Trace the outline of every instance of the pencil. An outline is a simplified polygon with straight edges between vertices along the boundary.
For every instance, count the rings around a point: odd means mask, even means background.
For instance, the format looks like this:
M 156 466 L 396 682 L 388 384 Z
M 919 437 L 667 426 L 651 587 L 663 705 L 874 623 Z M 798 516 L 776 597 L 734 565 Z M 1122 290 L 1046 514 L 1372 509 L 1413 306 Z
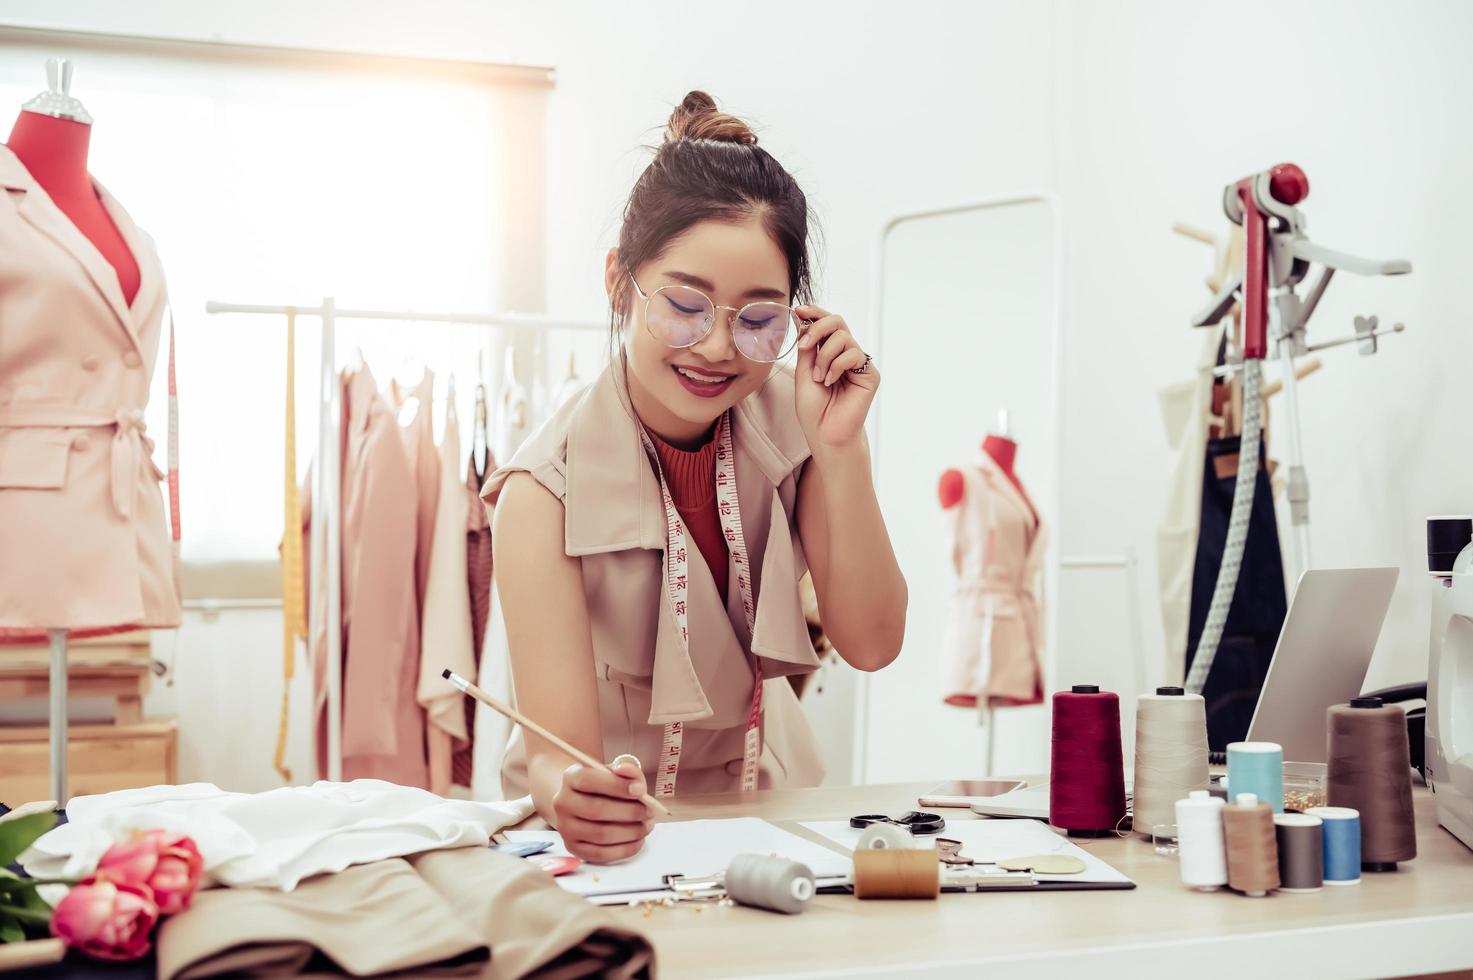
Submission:
M 610 766 L 597 760 L 509 706 L 492 697 L 482 689 L 448 669 L 443 669 L 442 676 L 458 689 L 551 743 L 587 767 L 598 769 L 612 773 Z M 639 797 L 649 808 L 660 815 L 669 816 L 671 812 L 648 792 Z

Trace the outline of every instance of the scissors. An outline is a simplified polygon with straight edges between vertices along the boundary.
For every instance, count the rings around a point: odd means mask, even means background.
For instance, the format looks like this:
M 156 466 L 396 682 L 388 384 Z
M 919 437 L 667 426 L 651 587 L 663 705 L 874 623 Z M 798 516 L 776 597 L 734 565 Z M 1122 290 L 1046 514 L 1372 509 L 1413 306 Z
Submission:
M 901 827 L 918 836 L 936 834 L 945 829 L 945 820 L 937 814 L 917 811 L 910 811 L 897 818 L 893 818 L 880 814 L 857 815 L 850 818 L 849 824 L 851 828 L 862 829 L 876 823 L 890 823 Z

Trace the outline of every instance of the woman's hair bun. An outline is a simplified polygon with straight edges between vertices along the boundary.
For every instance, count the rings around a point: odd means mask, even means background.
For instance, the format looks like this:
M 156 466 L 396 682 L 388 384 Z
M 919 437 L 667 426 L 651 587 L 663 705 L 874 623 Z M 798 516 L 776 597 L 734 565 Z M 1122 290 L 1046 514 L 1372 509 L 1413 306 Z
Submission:
M 671 143 L 680 140 L 708 140 L 746 145 L 754 145 L 758 142 L 757 137 L 748 124 L 739 118 L 719 111 L 713 98 L 704 91 L 694 90 L 686 95 L 679 106 L 671 113 L 665 132 L 665 143 Z

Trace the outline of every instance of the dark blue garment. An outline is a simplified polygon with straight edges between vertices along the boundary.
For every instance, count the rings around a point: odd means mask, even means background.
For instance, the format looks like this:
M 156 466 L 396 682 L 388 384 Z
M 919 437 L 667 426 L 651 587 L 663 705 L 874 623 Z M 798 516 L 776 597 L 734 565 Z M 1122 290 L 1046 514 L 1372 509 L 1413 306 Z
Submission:
M 1266 466 L 1259 466 L 1244 556 L 1226 626 L 1204 690 L 1210 752 L 1225 752 L 1228 743 L 1245 739 L 1286 615 L 1287 603 L 1282 559 L 1271 488 Z M 1185 665 L 1188 674 L 1207 618 L 1226 541 L 1236 476 L 1217 477 L 1216 459 L 1238 456 L 1240 438 L 1209 439 L 1204 461 L 1201 520 L 1195 560 Z M 1261 448 L 1260 460 L 1267 458 Z

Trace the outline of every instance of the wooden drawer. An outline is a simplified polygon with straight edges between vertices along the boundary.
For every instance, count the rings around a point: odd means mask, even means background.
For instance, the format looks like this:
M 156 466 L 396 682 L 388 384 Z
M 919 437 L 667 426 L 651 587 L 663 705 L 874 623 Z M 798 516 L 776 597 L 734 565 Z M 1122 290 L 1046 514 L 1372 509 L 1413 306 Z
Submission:
M 69 732 L 68 755 L 68 796 L 79 796 L 177 781 L 177 721 L 169 720 L 133 724 L 72 726 Z M 13 807 L 28 801 L 50 798 L 48 731 L 44 726 L 0 727 L 0 800 Z

